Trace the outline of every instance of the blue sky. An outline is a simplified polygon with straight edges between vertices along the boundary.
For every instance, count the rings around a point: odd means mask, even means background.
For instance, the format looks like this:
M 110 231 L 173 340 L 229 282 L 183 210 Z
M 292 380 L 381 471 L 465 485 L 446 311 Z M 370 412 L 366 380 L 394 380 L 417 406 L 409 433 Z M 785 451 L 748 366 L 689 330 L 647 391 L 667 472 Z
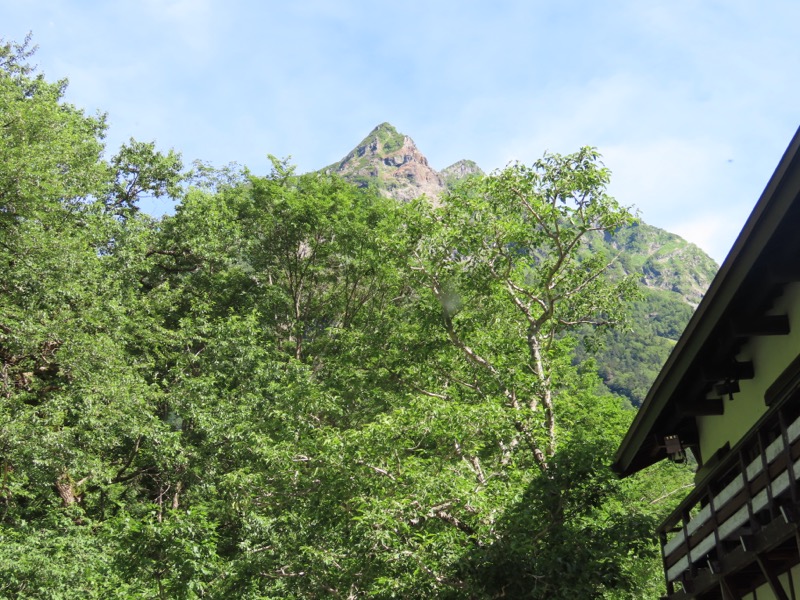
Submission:
M 291 158 L 301 172 L 317 169 L 339 160 L 376 125 L 387 120 L 412 139 L 438 170 L 462 158 L 471 158 L 490 171 L 516 159 L 529 164 L 547 150 L 565 153 L 587 144 L 598 147 L 613 175 L 612 191 L 622 203 L 636 206 L 645 222 L 676 232 L 722 261 L 800 122 L 800 44 L 796 33 L 800 4 L 794 1 L 610 0 L 605 1 L 473 0 L 406 0 L 402 2 L 271 0 L 0 0 L 0 37 L 20 41 L 30 29 L 39 48 L 35 61 L 49 79 L 69 77 L 68 100 L 86 109 L 109 113 L 109 153 L 130 136 L 181 151 L 187 164 L 196 157 L 219 165 L 235 161 L 260 174 L 268 171 L 267 153 Z

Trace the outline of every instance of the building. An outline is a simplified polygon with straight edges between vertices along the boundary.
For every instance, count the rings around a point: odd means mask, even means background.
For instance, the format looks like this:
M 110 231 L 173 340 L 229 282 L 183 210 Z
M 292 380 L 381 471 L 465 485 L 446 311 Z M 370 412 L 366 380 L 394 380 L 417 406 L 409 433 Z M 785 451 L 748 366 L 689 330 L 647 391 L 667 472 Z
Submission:
M 613 470 L 625 477 L 663 459 L 683 460 L 689 450 L 699 463 L 693 490 L 659 528 L 669 599 L 800 600 L 800 409 L 800 134 L 798 130 L 724 263 L 652 387 L 616 454 Z

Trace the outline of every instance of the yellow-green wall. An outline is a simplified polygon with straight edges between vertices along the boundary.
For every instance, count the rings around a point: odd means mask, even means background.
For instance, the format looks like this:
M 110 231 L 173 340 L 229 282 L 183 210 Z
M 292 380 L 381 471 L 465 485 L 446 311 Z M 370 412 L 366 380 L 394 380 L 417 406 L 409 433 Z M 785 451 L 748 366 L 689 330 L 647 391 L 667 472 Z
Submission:
M 788 314 L 791 331 L 789 335 L 752 337 L 737 356 L 737 360 L 742 361 L 753 360 L 755 379 L 739 381 L 740 391 L 734 395 L 732 400 L 724 399 L 724 415 L 697 417 L 701 457 L 704 461 L 709 459 L 716 451 L 727 443 L 733 447 L 765 412 L 767 408 L 764 402 L 764 394 L 767 389 L 800 352 L 800 285 L 792 284 L 786 288 L 781 297 L 777 299 L 769 314 Z
M 789 598 L 800 598 L 800 565 L 795 565 L 790 571 L 779 576 L 780 581 Z M 764 584 L 758 588 L 753 593 L 743 596 L 742 600 L 777 600 L 776 596 L 768 584 Z

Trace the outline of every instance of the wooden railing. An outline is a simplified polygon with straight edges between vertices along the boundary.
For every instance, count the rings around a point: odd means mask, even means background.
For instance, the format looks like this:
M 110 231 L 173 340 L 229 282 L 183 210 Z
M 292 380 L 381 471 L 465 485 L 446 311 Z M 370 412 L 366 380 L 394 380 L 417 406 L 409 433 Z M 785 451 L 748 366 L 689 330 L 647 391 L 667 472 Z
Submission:
M 791 402 L 770 411 L 720 462 L 699 484 L 659 528 L 667 586 L 670 597 L 679 591 L 681 597 L 695 597 L 695 581 L 713 579 L 712 575 L 725 575 L 726 557 L 735 551 L 747 558 L 749 539 L 779 518 L 784 521 L 794 520 L 798 504 L 797 482 L 800 476 L 800 402 Z M 742 568 L 743 563 L 740 559 L 736 568 Z M 752 562 L 760 560 L 753 554 Z

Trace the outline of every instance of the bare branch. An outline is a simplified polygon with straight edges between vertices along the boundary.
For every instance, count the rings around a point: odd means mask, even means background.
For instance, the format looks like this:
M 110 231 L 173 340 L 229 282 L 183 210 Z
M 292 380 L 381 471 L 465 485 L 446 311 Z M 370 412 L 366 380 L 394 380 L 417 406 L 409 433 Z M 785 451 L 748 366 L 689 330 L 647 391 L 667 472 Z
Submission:
M 427 391 L 412 383 L 412 388 L 416 391 L 426 396 L 444 400 L 451 400 L 448 396 Z
M 656 504 L 661 501 L 677 493 L 679 493 L 688 488 L 693 488 L 695 483 L 689 483 L 681 486 L 655 499 L 650 502 L 651 505 Z
M 462 451 L 459 443 L 456 441 L 454 445 L 457 455 L 469 465 L 475 474 L 479 484 L 485 486 L 487 481 L 479 460 L 478 456 L 465 456 Z
M 356 463 L 367 467 L 379 474 L 385 476 L 394 481 L 396 481 L 395 477 L 391 473 L 384 469 L 368 464 L 363 461 L 358 461 Z
M 447 511 L 443 510 L 432 510 L 432 516 L 450 524 L 469 536 L 471 537 L 475 536 L 476 532 L 473 528 Z

